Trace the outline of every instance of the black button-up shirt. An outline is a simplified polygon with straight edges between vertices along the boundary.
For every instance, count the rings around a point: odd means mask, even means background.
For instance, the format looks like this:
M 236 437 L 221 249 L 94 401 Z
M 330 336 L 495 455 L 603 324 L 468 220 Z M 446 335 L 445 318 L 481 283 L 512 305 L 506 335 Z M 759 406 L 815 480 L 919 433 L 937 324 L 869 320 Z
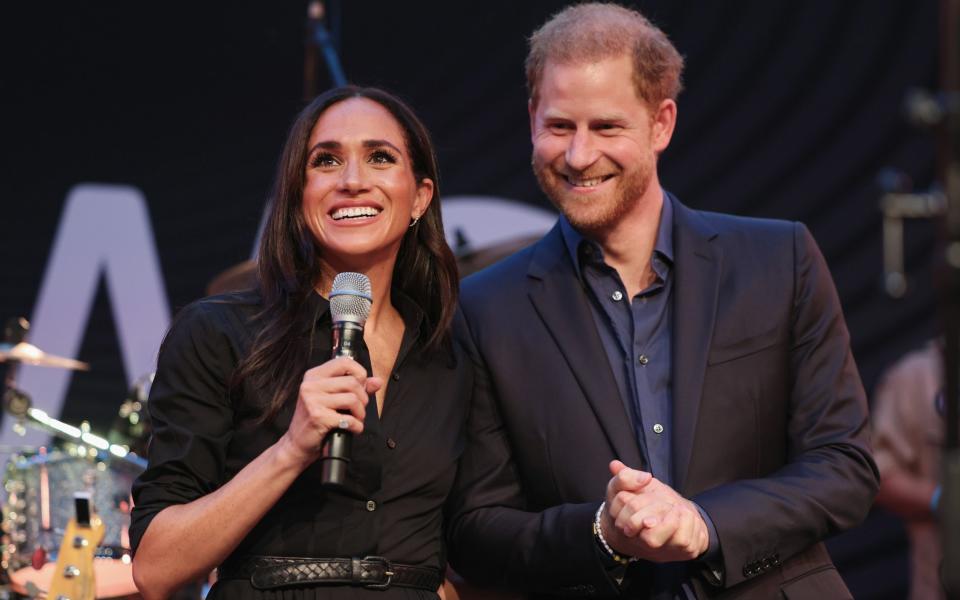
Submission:
M 442 509 L 454 480 L 457 461 L 462 451 L 467 408 L 472 387 L 470 363 L 453 353 L 424 351 L 419 333 L 424 317 L 414 302 L 395 291 L 392 298 L 406 325 L 402 343 L 393 373 L 373 373 L 389 381 L 382 415 L 378 415 L 373 400 L 368 406 L 364 432 L 353 440 L 353 458 L 347 472 L 355 493 L 343 494 L 322 490 L 319 461 L 308 467 L 239 545 L 233 556 L 249 554 L 327 558 L 378 555 L 402 563 L 443 568 L 445 564 L 442 528 Z M 245 356 L 258 330 L 251 319 L 261 305 L 254 294 L 207 298 L 185 308 L 174 322 L 161 350 L 148 406 L 153 428 L 148 467 L 134 485 L 135 506 L 129 535 L 135 549 L 152 518 L 168 505 L 190 502 L 217 489 L 282 436 L 290 424 L 296 399 L 292 397 L 273 423 L 255 425 L 261 393 L 247 382 L 238 393 L 228 394 L 227 383 L 241 357 Z M 303 326 L 302 342 L 309 348 L 311 367 L 331 358 L 331 326 L 328 301 L 314 293 Z M 210 598 L 261 598 L 247 580 L 229 580 L 218 583 Z M 338 589 L 337 596 L 375 595 L 383 599 L 383 592 L 338 586 L 322 588 L 323 597 Z M 317 598 L 321 588 L 297 588 L 286 591 L 291 599 Z M 358 361 L 370 368 L 366 348 L 362 348 Z M 388 593 L 409 596 L 413 589 L 390 589 Z

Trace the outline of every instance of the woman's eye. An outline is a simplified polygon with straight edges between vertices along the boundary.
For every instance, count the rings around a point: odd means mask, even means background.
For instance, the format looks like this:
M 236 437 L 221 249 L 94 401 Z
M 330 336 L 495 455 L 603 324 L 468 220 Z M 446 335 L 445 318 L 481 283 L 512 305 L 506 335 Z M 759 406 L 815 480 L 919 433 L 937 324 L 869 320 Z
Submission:
M 392 155 L 392 154 L 385 150 L 377 150 L 370 155 L 370 162 L 376 164 L 395 164 L 397 161 L 396 157 Z
M 335 166 L 339 163 L 336 157 L 330 153 L 326 152 L 323 152 L 316 154 L 311 162 L 311 167 L 326 167 Z

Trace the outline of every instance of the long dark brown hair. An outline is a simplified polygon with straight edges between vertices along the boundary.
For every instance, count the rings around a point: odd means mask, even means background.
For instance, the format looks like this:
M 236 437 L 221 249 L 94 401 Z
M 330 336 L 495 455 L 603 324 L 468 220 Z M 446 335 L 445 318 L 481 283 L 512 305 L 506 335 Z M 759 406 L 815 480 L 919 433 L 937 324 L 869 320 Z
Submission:
M 414 300 L 426 315 L 426 326 L 421 329 L 421 339 L 426 351 L 439 351 L 447 348 L 458 295 L 458 276 L 455 258 L 445 240 L 439 200 L 438 168 L 434 149 L 426 128 L 407 105 L 392 94 L 376 88 L 346 86 L 331 90 L 317 97 L 297 115 L 287 137 L 280 160 L 271 200 L 271 207 L 259 248 L 258 273 L 263 306 L 256 316 L 259 331 L 247 356 L 240 362 L 231 382 L 231 388 L 236 390 L 245 379 L 265 395 L 260 422 L 272 419 L 295 392 L 308 366 L 310 344 L 303 326 L 308 316 L 303 314 L 320 275 L 320 247 L 305 222 L 302 207 L 309 138 L 315 124 L 324 111 L 336 103 L 352 98 L 365 98 L 376 102 L 389 111 L 402 128 L 415 179 L 418 184 L 426 178 L 434 182 L 432 200 L 417 224 L 408 230 L 401 242 L 393 273 L 393 286 Z

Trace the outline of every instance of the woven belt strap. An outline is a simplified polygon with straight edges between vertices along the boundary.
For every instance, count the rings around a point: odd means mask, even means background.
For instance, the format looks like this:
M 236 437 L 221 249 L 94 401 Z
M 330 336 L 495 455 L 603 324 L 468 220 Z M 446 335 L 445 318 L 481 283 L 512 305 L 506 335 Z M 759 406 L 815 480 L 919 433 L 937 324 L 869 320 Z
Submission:
M 222 579 L 249 579 L 256 589 L 270 589 L 299 584 L 345 584 L 377 589 L 386 589 L 392 586 L 416 588 L 435 592 L 443 582 L 437 568 L 415 566 L 393 563 L 383 557 L 369 556 L 362 558 L 307 558 L 252 555 L 236 560 L 230 560 L 218 569 L 218 577 Z

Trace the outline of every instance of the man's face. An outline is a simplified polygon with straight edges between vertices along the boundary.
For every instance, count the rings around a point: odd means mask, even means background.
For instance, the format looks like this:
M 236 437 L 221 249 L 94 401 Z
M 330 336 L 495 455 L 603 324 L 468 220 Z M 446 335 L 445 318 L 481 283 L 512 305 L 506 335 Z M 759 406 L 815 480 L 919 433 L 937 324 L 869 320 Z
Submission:
M 663 100 L 653 115 L 646 103 L 636 95 L 632 79 L 633 69 L 630 56 L 625 55 L 594 62 L 569 64 L 547 63 L 540 80 L 538 103 L 530 105 L 534 171 L 543 190 L 557 207 L 579 231 L 599 234 L 608 231 L 641 202 L 655 180 L 656 156 L 669 142 L 675 117 L 675 105 L 672 100 Z

